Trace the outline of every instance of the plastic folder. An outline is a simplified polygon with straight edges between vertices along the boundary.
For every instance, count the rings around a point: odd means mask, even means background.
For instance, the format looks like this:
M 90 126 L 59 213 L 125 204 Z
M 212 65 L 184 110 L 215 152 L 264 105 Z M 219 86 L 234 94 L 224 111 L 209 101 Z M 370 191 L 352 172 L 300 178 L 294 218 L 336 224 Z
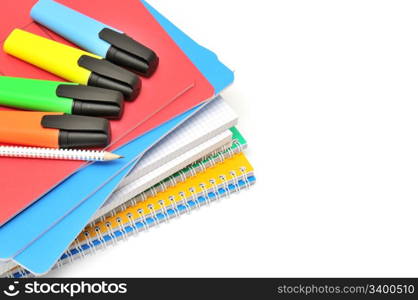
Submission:
M 76 173 L 65 181 L 61 186 L 43 197 L 31 207 L 0 229 L 0 244 L 5 245 L 0 248 L 0 258 L 5 259 L 12 259 L 38 274 L 46 272 L 51 267 L 88 221 L 93 213 L 98 209 L 133 166 L 136 158 L 144 151 L 168 132 L 173 129 L 201 107 L 197 107 L 159 127 L 142 137 L 136 139 L 115 152 L 125 155 L 124 165 L 112 166 L 104 166 L 97 164 L 92 165 Z M 233 73 L 217 61 L 216 56 L 194 42 L 149 6 L 145 3 L 148 8 L 181 48 L 185 51 L 192 61 L 201 71 L 213 86 L 215 91 L 221 91 L 233 81 Z M 79 184 L 88 181 L 90 190 L 78 191 L 70 209 L 64 213 L 59 214 L 53 208 L 49 208 L 45 203 L 52 203 L 60 199 L 60 204 L 71 201 L 72 195 Z M 49 222 L 43 222 L 42 216 L 49 211 Z M 100 180 L 89 182 L 95 174 L 100 174 Z M 38 225 L 32 227 L 28 233 L 27 222 Z M 12 238 L 17 234 L 21 235 L 19 239 Z M 57 196 L 62 194 L 65 200 Z M 7 245 L 2 241 L 9 241 Z
M 160 66 L 154 75 L 148 79 L 143 79 L 143 86 L 141 94 L 134 102 L 126 103 L 124 117 L 119 121 L 112 121 L 113 144 L 111 150 L 139 136 L 207 100 L 214 96 L 215 92 L 213 87 L 205 77 L 177 45 L 149 12 L 145 6 L 137 0 L 104 1 L 100 0 L 61 0 L 60 2 L 108 24 L 119 28 L 156 51 L 160 58 Z M 3 158 L 0 167 L 0 185 L 2 189 L 2 197 L 0 211 L 0 225 L 5 223 L 52 188 L 85 164 L 79 162 L 69 161 L 57 163 L 52 161 Z M 17 27 L 40 35 L 67 43 L 63 40 L 31 20 L 29 14 L 30 9 L 37 0 L 23 0 L 17 1 L 5 0 L 1 2 L 0 23 L 0 40 L 3 41 L 12 30 Z M 46 72 L 6 54 L 0 50 L 0 73 L 9 76 L 25 77 L 43 79 L 58 80 L 60 79 Z
M 186 119 L 195 113 L 200 108 L 196 108 L 180 116 L 147 133 L 141 137 L 122 147 L 115 152 L 124 156 L 128 164 L 118 161 L 114 163 L 94 164 L 81 170 L 63 182 L 59 188 L 53 190 L 9 222 L 0 229 L 0 239 L 2 246 L 0 250 L 2 258 L 11 258 L 16 262 L 36 274 L 41 274 L 46 272 L 52 267 L 69 245 L 88 222 L 91 217 L 133 167 L 134 167 L 138 153 L 142 153 L 162 137 L 166 132 L 182 123 Z M 79 185 L 84 180 L 88 180 L 89 184 Z M 19 236 L 19 239 L 10 239 L 10 236 Z M 73 183 L 78 183 L 78 187 L 75 191 Z M 100 188 L 106 183 L 105 188 Z M 27 226 L 30 221 L 31 226 Z M 84 201 L 80 201 L 84 197 Z

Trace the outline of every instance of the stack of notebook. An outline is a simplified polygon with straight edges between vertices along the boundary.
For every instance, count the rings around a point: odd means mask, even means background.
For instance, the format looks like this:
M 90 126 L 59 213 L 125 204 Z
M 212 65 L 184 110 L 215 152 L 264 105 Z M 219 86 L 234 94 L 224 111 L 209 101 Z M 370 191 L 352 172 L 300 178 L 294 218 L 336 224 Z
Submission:
M 160 56 L 160 65 L 155 75 L 144 81 L 144 90 L 136 101 L 127 105 L 128 120 L 112 121 L 112 129 L 117 128 L 110 150 L 125 157 L 115 162 L 80 165 L 58 161 L 50 162 L 45 166 L 45 160 L 31 160 L 32 168 L 28 169 L 32 176 L 37 176 L 35 168 L 51 169 L 52 176 L 39 176 L 39 180 L 26 183 L 30 190 L 20 197 L 16 187 L 9 187 L 4 194 L 10 196 L 2 205 L 2 209 L 19 197 L 19 205 L 0 216 L 4 221 L 0 228 L 0 274 L 4 277 L 23 277 L 44 275 L 52 269 L 57 268 L 141 231 L 249 187 L 255 183 L 253 168 L 243 153 L 248 144 L 237 128 L 238 117 L 225 100 L 219 94 L 233 82 L 233 73 L 218 60 L 215 54 L 197 44 L 144 1 L 134 0 L 118 0 L 119 10 L 115 11 L 103 1 L 62 0 L 57 1 L 111 24 L 115 23 L 130 35 L 146 41 Z M 37 24 L 22 16 L 20 12 L 29 10 L 36 1 L 24 0 L 18 5 L 10 0 L 10 17 L 0 21 L 1 28 L 0 35 L 7 35 L 5 28 L 22 27 L 48 36 L 58 41 L 69 43 L 53 33 L 39 29 Z M 6 55 L 0 56 L 0 73 L 7 76 L 26 75 L 41 79 L 53 79 L 49 73 L 40 73 L 31 66 L 20 66 L 18 62 Z M 5 162 L 19 168 L 25 159 L 13 159 Z M 158 104 L 140 103 L 156 96 Z M 13 174 L 8 178 L 0 178 L 2 186 L 13 179 Z M 151 33 L 133 26 L 152 28 Z M 171 77 L 177 73 L 182 73 L 180 80 Z M 163 96 L 158 93 L 170 84 Z M 136 112 L 141 106 L 145 111 Z M 0 164 L 0 168 L 5 168 L 6 164 Z M 6 174 L 6 169 L 2 170 L 1 174 Z

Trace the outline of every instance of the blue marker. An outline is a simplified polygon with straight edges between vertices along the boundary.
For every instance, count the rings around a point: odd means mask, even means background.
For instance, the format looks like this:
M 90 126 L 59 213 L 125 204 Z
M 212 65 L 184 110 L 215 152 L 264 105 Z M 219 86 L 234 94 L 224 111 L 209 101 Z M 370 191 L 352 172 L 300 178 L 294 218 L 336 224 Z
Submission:
M 54 1 L 50 0 L 39 0 L 33 7 L 31 11 L 31 16 L 34 20 L 79 46 L 84 49 L 94 54 L 104 57 L 108 60 L 116 64 L 137 72 L 141 75 L 147 77 L 151 76 L 157 68 L 159 60 L 155 52 L 131 38 L 122 32 Z

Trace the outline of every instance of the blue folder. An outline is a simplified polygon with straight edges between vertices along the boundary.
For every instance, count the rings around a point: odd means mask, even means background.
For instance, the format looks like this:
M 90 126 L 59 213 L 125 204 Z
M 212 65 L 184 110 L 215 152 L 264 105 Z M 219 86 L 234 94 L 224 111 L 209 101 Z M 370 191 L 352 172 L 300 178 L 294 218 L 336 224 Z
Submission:
M 61 184 L 0 229 L 0 259 L 11 259 L 36 274 L 43 274 L 50 269 L 80 232 L 95 212 L 105 201 L 134 166 L 143 153 L 162 138 L 177 127 L 204 106 L 203 104 L 181 115 L 114 151 L 126 158 L 110 163 L 95 163 L 75 173 Z M 161 15 L 147 3 L 142 1 L 154 16 L 199 69 L 213 86 L 217 94 L 233 82 L 234 74 L 219 61 L 215 54 L 197 44 Z

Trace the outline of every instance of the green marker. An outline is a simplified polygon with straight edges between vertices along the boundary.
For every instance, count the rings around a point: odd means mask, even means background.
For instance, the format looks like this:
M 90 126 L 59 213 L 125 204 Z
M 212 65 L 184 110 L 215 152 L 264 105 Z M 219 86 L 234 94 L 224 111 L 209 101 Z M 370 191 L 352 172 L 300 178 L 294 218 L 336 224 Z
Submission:
M 68 114 L 91 116 L 110 118 L 120 118 L 123 111 L 123 95 L 118 91 L 63 82 L 50 81 L 0 76 L 0 105 L 27 110 L 47 112 L 60 112 Z

